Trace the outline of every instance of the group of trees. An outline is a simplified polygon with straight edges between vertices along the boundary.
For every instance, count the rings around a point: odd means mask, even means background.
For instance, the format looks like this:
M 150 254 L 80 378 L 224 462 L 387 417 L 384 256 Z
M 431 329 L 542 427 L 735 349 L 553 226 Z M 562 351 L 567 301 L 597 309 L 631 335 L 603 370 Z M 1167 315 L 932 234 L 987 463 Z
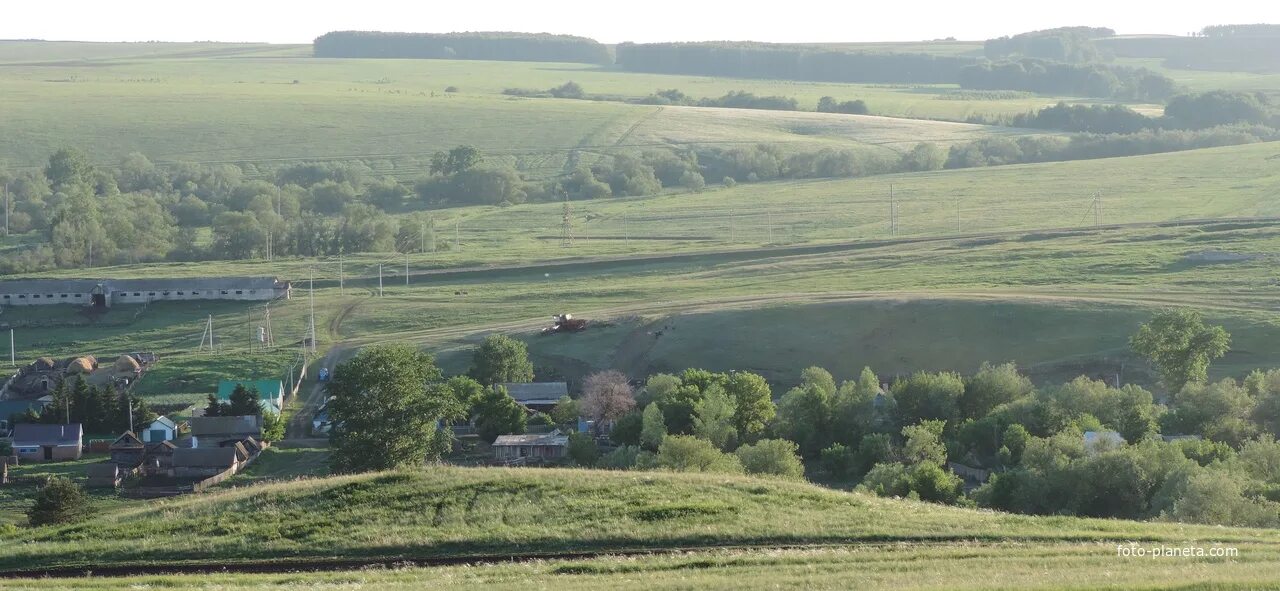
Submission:
M 987 40 L 984 44 L 984 54 L 988 58 L 996 61 L 1013 57 L 1024 57 L 1045 59 L 1068 63 L 1086 63 L 1102 59 L 1101 53 L 1093 42 L 1093 39 L 1112 36 L 1116 33 L 1110 28 L 1085 27 L 1064 27 L 1030 32 Z
M 584 379 L 581 398 L 563 398 L 549 417 L 528 413 L 497 384 L 534 378 L 523 343 L 494 335 L 475 349 L 470 375 L 444 379 L 429 356 L 409 347 L 387 346 L 366 349 L 336 373 L 330 408 L 336 420 L 334 468 L 340 471 L 380 469 L 438 459 L 449 447 L 448 422 L 471 417 L 485 438 L 523 431 L 528 420 L 545 420 L 571 428 L 580 416 L 588 418 L 618 446 L 602 457 L 589 434 L 572 435 L 569 454 L 578 465 L 615 469 L 640 469 L 759 474 L 798 479 L 807 472 L 827 481 L 854 483 L 876 494 L 985 506 L 1018 512 L 1130 518 L 1162 518 L 1239 525 L 1280 525 L 1280 444 L 1273 439 L 1280 428 L 1280 370 L 1254 372 L 1244 380 L 1207 381 L 1208 363 L 1226 353 L 1230 336 L 1189 310 L 1160 312 L 1131 338 L 1132 350 L 1148 359 L 1159 373 L 1163 397 L 1135 385 L 1115 385 L 1083 376 L 1064 384 L 1036 386 L 1012 364 L 984 365 L 973 375 L 921 371 L 884 385 L 869 367 L 855 379 L 841 383 L 821 367 L 803 370 L 799 384 L 774 401 L 769 383 L 755 373 L 688 369 L 679 374 L 652 374 L 638 391 L 619 371 L 601 371 Z M 950 462 L 992 472 L 991 480 L 967 496 Z M 1084 432 L 1117 432 L 1119 439 L 1085 440 Z
M 961 68 L 979 62 L 974 58 L 913 53 L 858 52 L 812 46 L 741 42 L 701 42 L 697 43 L 621 43 L 616 48 L 616 63 L 628 71 L 695 75 L 866 83 L 955 83 Z
M 1022 58 L 976 64 L 964 67 L 955 80 L 962 88 L 984 90 L 1018 90 L 1048 94 L 1162 102 L 1176 93 L 1176 85 L 1170 78 L 1143 68 L 1134 68 L 1093 63 L 1075 64 L 1031 58 Z
M 401 33 L 362 31 L 336 31 L 324 34 L 314 40 L 313 51 L 316 57 L 335 58 L 398 58 L 570 62 L 594 64 L 607 64 L 613 61 L 607 47 L 595 40 L 579 36 L 509 32 L 473 32 L 438 34 L 426 33 Z
M 266 173 L 275 181 L 245 179 L 245 169 L 229 165 L 206 166 L 188 163 L 159 167 L 141 154 L 130 154 L 114 170 L 93 165 L 86 155 L 72 148 L 53 153 L 45 170 L 0 176 L 12 199 L 8 225 L 12 233 L 38 232 L 45 239 L 0 260 L 0 272 L 27 272 L 45 268 L 128 263 L 162 260 L 193 260 L 263 256 L 270 250 L 277 256 L 330 254 L 339 252 L 386 251 L 396 249 L 398 226 L 384 211 L 398 208 L 411 191 L 392 179 L 374 178 L 369 168 L 359 163 L 303 163 Z M 200 226 L 213 228 L 210 243 L 197 242 Z
M 1035 111 L 997 120 L 979 119 L 974 122 L 993 123 L 1021 127 L 1101 134 L 1131 134 L 1149 130 L 1203 130 L 1226 126 L 1280 128 L 1280 116 L 1275 113 L 1268 98 L 1263 94 L 1219 91 L 1201 93 L 1181 94 L 1169 100 L 1162 117 L 1149 117 L 1123 105 L 1069 105 L 1064 102 Z
M 116 433 L 128 430 L 138 433 L 155 419 L 157 415 L 144 400 L 129 392 L 119 393 L 111 383 L 100 386 L 89 385 L 79 374 L 58 380 L 52 393 L 52 400 L 39 414 L 29 410 L 26 415 L 7 417 L 14 422 L 41 423 L 50 424 L 81 423 L 87 433 Z

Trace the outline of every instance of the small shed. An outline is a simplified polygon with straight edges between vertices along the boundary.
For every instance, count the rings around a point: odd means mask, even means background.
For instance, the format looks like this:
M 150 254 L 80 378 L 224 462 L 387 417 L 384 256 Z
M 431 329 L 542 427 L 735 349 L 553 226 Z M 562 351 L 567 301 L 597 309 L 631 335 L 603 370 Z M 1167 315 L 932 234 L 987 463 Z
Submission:
M 1113 449 L 1125 445 L 1126 441 L 1121 434 L 1115 431 L 1086 431 L 1083 435 L 1083 441 L 1086 451 L 1095 452 Z
M 131 431 L 126 431 L 109 445 L 110 462 L 128 469 L 136 468 L 142 464 L 145 448 L 145 444 Z
M 87 467 L 88 486 L 98 488 L 115 488 L 119 486 L 123 477 L 123 473 L 118 465 L 112 462 L 105 462 L 103 463 L 93 464 Z
M 172 461 L 174 476 L 180 478 L 208 478 L 239 467 L 240 461 L 235 447 L 215 447 L 211 448 L 179 448 L 174 450 Z
M 535 459 L 540 460 L 554 460 L 564 458 L 567 454 L 569 438 L 558 430 L 554 430 L 550 433 L 544 434 L 502 435 L 497 437 L 492 446 L 495 460 L 509 462 Z
M 142 431 L 142 440 L 146 443 L 155 443 L 163 441 L 171 441 L 176 439 L 177 431 L 177 427 L 175 423 L 164 415 L 157 417 L 146 429 Z
M 173 457 L 177 447 L 172 441 L 163 441 L 154 443 L 148 443 L 144 449 L 143 466 L 144 470 L 149 474 L 167 474 L 172 472 L 173 466 Z

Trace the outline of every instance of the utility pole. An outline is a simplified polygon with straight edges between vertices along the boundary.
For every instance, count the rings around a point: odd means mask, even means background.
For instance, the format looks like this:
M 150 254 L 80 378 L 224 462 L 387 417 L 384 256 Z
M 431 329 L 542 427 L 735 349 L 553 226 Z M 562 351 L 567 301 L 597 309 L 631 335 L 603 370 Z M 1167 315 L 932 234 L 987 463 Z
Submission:
M 382 272 L 383 264 L 379 262 L 379 273 L 378 277 L 379 291 L 379 297 L 383 297 L 383 277 Z
M 309 288 L 309 298 L 310 318 L 309 322 L 310 344 L 310 353 L 314 354 L 316 350 L 316 333 L 315 320 L 314 297 L 314 267 L 310 269 Z
M 267 254 L 268 262 L 272 262 L 272 233 L 269 229 L 268 231 Z
M 774 242 L 773 231 L 773 215 L 771 210 L 767 211 L 768 235 L 768 240 L 771 245 Z
M 460 221 L 456 220 L 455 223 L 455 251 L 460 251 Z
M 572 210 L 566 193 L 563 209 L 562 218 L 562 226 L 561 247 L 569 247 L 573 246 L 574 238 L 572 224 Z
M 15 346 L 14 329 L 10 328 L 10 343 L 11 363 L 11 367 L 16 367 L 16 353 Z
M 340 295 L 345 295 L 344 283 L 343 266 L 343 256 L 340 252 L 339 259 L 339 268 L 340 290 Z
M 955 213 L 956 231 L 957 235 L 961 233 L 960 207 L 960 200 L 957 198 L 955 206 Z
M 4 233 L 6 237 L 9 236 L 9 221 L 11 205 L 10 203 L 9 184 L 7 180 L 4 186 Z
M 405 278 L 406 286 L 410 286 L 409 262 L 409 255 L 406 249 L 405 258 Z
M 896 237 L 897 233 L 897 209 L 893 186 L 894 185 L 890 184 L 890 237 Z
M 622 216 L 622 221 L 624 233 L 624 240 L 626 245 L 629 246 L 629 232 L 625 215 Z
M 1101 190 L 1094 192 L 1093 199 L 1093 207 L 1095 215 L 1095 229 L 1099 229 L 1101 224 L 1102 203 L 1101 200 Z

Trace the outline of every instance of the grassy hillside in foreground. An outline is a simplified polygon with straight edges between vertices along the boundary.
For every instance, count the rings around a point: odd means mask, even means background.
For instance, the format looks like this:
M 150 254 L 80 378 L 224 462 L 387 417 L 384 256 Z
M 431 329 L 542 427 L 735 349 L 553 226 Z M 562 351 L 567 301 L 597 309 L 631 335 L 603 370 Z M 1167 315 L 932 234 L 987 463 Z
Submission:
M 1280 588 L 1280 557 L 1272 545 L 1261 543 L 1237 543 L 1242 559 L 1120 558 L 1112 543 L 968 543 L 943 546 L 893 544 L 817 549 L 695 552 L 672 555 L 431 568 L 367 569 L 352 571 L 273 574 L 203 574 L 196 576 L 170 575 L 72 579 L 30 579 L 5 581 L 7 590 L 67 589 L 84 590 L 157 588 L 238 590 L 373 589 L 403 590 L 434 589 L 474 589 L 522 591 L 530 588 L 593 591 L 603 589 L 671 590 L 682 589 L 881 589 L 895 591 L 979 589 L 1104 589 L 1251 590 Z
M 225 564 L 337 559 L 426 557 L 747 545 L 896 543 L 997 543 L 1135 542 L 1177 544 L 1258 544 L 1273 552 L 1280 547 L 1280 532 L 1272 531 L 1060 517 L 1034 517 L 964 509 L 835 491 L 807 484 L 718 475 L 587 471 L 563 469 L 433 468 L 413 471 L 334 477 L 264 485 L 161 501 L 107 511 L 80 524 L 23 530 L 0 537 L 0 571 L 48 567 L 194 563 Z

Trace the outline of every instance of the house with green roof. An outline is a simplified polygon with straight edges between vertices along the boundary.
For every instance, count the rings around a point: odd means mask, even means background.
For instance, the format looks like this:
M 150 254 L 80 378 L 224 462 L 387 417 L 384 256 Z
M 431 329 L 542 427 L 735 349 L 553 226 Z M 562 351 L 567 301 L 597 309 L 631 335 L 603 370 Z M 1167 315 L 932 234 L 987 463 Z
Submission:
M 232 394 L 237 386 L 243 384 L 248 390 L 257 392 L 264 411 L 279 414 L 284 405 L 285 391 L 283 384 L 280 380 L 223 380 L 218 383 L 217 399 L 224 402 L 229 402 Z

